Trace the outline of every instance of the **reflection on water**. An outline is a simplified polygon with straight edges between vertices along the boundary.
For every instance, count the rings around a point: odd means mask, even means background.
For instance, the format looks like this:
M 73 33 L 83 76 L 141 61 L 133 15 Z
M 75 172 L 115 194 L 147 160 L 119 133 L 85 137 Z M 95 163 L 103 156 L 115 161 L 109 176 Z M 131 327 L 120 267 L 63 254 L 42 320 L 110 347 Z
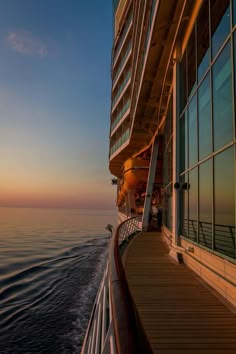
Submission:
M 109 232 L 104 227 L 109 223 L 115 225 L 116 217 L 113 211 L 45 209 L 20 209 L 0 208 L 1 217 L 0 224 L 0 353 L 8 354 L 27 353 L 79 353 L 83 335 L 87 325 L 96 292 L 102 275 L 102 271 L 106 257 Z

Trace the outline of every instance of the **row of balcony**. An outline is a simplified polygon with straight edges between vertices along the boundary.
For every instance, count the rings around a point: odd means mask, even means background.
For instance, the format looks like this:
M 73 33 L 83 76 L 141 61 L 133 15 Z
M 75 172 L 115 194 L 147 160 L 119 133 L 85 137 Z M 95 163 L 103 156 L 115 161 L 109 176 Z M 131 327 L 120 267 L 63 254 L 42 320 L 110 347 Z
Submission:
M 111 155 L 115 152 L 129 139 L 130 133 L 130 128 L 128 128 L 115 143 L 110 149 L 110 155 Z
M 120 73 L 123 69 L 124 64 L 131 51 L 132 46 L 132 42 L 130 41 L 127 48 L 125 53 L 120 64 L 116 74 L 114 77 L 113 82 L 113 88 L 114 86 L 114 85 Z
M 145 41 L 144 47 L 142 60 L 141 69 L 142 70 L 143 65 L 146 54 L 149 38 L 151 30 L 153 17 L 154 16 L 154 12 L 156 3 L 156 0 L 152 0 L 151 8 L 150 11 L 148 24 L 146 36 Z
M 111 125 L 111 133 L 114 129 L 118 124 L 122 118 L 128 110 L 130 107 L 130 99 L 128 99 L 125 104 L 119 112 L 119 113 L 116 118 Z
M 120 96 L 124 88 L 129 80 L 131 76 L 131 71 L 129 71 L 123 80 L 123 81 L 114 99 L 113 100 L 112 104 L 112 108 L 114 107 Z
M 117 58 L 121 48 L 124 42 L 124 39 L 129 29 L 131 21 L 132 21 L 132 12 L 131 12 L 127 21 L 123 30 L 122 34 L 119 39 L 119 43 L 115 50 L 113 60 L 113 62 L 114 64 Z
M 144 61 L 146 56 L 148 45 L 150 35 L 153 19 L 155 9 L 156 1 L 157 0 L 152 0 L 149 17 L 148 22 L 147 30 L 145 39 L 144 46 L 141 53 L 141 58 L 139 66 L 139 68 L 137 71 L 136 77 L 135 81 L 137 82 L 133 95 L 134 99 L 134 105 L 138 98 L 138 92 L 140 85 L 140 81 L 142 76 Z
M 156 4 L 156 0 L 152 0 L 149 17 L 148 22 L 147 30 L 144 45 L 142 52 L 142 56 L 138 72 L 137 78 L 138 84 L 135 90 L 136 92 L 133 96 L 135 100 L 138 98 L 137 91 L 140 85 L 140 81 L 143 69 L 144 62 L 148 46 L 149 39 L 151 31 L 154 13 Z M 111 125 L 111 132 L 114 130 L 130 107 L 131 101 L 129 98 L 126 103 L 121 110 Z M 132 41 L 130 41 L 121 62 L 120 61 L 119 67 L 113 80 L 113 89 L 117 79 L 123 69 L 124 64 L 127 58 L 130 53 L 132 46 Z M 117 141 L 110 149 L 110 155 L 112 155 L 119 147 L 123 145 L 125 141 L 129 138 L 130 132 L 130 127 Z M 131 76 L 131 69 L 123 81 L 112 103 L 112 108 L 114 107 L 122 92 L 124 88 Z M 130 19 L 125 26 L 125 29 L 128 30 L 129 24 Z M 115 57 L 114 55 L 114 61 L 119 50 L 117 46 Z M 119 46 L 121 46 L 122 40 L 120 44 L 119 42 Z M 126 135 L 128 131 L 128 136 Z M 123 33 L 122 36 L 123 39 Z

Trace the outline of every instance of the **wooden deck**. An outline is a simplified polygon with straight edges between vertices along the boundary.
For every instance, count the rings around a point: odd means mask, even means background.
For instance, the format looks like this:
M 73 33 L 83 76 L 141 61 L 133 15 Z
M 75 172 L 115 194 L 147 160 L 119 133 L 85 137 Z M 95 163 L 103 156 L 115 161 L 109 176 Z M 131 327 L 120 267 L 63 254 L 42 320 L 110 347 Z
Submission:
M 232 309 L 224 304 L 204 282 L 183 264 L 176 264 L 168 255 L 168 250 L 161 239 L 161 234 L 156 232 L 143 232 L 132 241 L 125 253 L 125 271 L 132 296 L 134 300 L 142 323 L 154 353 L 161 354 L 220 354 L 236 354 L 236 315 Z

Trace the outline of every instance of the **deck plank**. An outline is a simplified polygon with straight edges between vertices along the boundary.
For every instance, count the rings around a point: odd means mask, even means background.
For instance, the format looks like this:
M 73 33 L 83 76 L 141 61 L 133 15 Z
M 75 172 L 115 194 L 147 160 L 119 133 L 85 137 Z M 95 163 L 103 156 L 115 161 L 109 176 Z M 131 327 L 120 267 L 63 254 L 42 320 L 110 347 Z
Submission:
M 236 315 L 210 290 L 208 286 L 183 264 L 175 264 L 168 255 L 168 251 L 161 238 L 161 234 L 156 232 L 143 232 L 132 241 L 125 254 L 124 266 L 128 284 L 143 326 L 154 353 L 161 354 L 212 354 L 227 354 L 236 353 Z

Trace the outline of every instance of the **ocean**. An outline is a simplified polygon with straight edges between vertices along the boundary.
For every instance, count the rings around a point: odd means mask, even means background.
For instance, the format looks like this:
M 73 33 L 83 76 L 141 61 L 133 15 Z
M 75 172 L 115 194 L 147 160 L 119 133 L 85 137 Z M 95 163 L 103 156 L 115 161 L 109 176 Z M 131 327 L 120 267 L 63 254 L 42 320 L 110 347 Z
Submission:
M 115 211 L 99 210 L 15 208 L 0 208 L 0 354 L 37 353 L 75 354 L 80 353 L 83 339 L 106 261 L 109 239 L 109 233 L 104 227 L 109 223 L 115 226 L 116 222 Z

